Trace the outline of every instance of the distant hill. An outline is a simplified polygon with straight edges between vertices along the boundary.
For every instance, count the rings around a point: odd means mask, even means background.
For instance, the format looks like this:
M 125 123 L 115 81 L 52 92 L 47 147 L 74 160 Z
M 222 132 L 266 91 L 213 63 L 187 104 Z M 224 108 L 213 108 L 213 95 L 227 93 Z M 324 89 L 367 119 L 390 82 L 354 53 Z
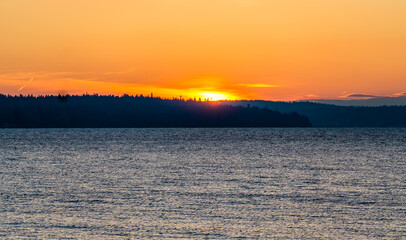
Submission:
M 331 99 L 318 99 L 308 100 L 311 102 L 330 104 L 341 106 L 406 106 L 406 95 L 404 92 L 402 95 L 389 97 L 358 94 L 353 94 L 354 97 L 354 95 L 360 97 L 361 99 L 347 99 L 346 100 L 342 99 L 333 100 Z M 364 99 L 361 98 L 364 97 L 363 96 L 367 96 L 370 98 Z
M 222 101 L 220 104 L 236 106 L 247 106 L 263 108 L 283 112 L 296 112 L 308 117 L 314 127 L 406 127 L 406 106 L 382 106 L 372 107 L 350 106 L 341 106 L 309 102 L 280 102 L 255 100 L 256 101 Z
M 203 102 L 190 100 L 186 101 L 179 99 L 168 100 L 157 98 L 138 96 L 124 96 L 120 97 L 91 95 L 75 96 L 42 96 L 38 97 L 28 96 L 10 96 L 0 95 L 0 127 L 47 128 L 67 128 L 71 127 L 82 128 L 88 128 L 101 127 L 106 128 L 115 127 L 120 128 L 131 127 L 310 127 L 311 123 L 307 117 L 294 113 L 281 113 L 275 110 L 236 106 L 223 105 L 216 102 Z

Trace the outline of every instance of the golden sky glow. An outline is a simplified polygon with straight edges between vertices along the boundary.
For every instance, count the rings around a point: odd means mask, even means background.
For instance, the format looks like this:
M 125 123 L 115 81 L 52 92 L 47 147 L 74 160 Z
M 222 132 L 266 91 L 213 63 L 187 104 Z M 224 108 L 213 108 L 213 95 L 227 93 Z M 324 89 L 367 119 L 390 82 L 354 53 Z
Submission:
M 0 0 L 0 93 L 11 94 L 53 94 L 64 93 L 75 94 L 84 93 L 115 94 L 149 94 L 153 92 L 155 96 L 192 98 L 200 96 L 204 93 L 221 94 L 231 99 L 252 99 L 293 100 L 311 98 L 336 98 L 351 94 L 392 95 L 406 91 L 406 0 L 342 0 L 338 1 L 312 0 L 121 0 L 114 1 L 108 0 Z

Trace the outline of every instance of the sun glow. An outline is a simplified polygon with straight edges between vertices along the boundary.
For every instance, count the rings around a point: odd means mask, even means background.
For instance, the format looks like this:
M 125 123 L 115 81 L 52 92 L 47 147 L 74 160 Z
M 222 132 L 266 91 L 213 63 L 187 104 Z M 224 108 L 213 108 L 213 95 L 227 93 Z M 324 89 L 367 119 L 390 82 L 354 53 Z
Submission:
M 212 101 L 226 100 L 230 100 L 233 98 L 229 95 L 221 93 L 209 92 L 202 92 L 204 93 L 199 93 L 199 97 L 200 97 L 205 100 Z

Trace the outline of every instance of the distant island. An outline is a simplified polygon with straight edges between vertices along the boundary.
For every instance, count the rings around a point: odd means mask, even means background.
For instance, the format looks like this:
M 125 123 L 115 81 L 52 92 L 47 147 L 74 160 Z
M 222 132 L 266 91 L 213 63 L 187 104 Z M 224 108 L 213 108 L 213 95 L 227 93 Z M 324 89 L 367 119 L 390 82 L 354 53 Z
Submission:
M 331 104 L 327 104 L 303 101 L 293 102 L 264 101 L 262 100 L 243 100 L 241 101 L 222 101 L 220 104 L 236 106 L 247 106 L 270 109 L 284 113 L 291 112 L 295 112 L 308 117 L 313 127 L 406 127 L 406 106 L 395 106 L 339 106 Z
M 308 117 L 294 112 L 284 113 L 274 110 L 252 106 L 233 106 L 217 102 L 176 99 L 163 99 L 150 96 L 133 96 L 125 95 L 120 97 L 114 96 L 85 95 L 77 96 L 27 96 L 13 96 L 0 94 L 0 128 L 7 128 L 169 128 L 188 127 L 192 128 L 199 127 L 312 127 Z

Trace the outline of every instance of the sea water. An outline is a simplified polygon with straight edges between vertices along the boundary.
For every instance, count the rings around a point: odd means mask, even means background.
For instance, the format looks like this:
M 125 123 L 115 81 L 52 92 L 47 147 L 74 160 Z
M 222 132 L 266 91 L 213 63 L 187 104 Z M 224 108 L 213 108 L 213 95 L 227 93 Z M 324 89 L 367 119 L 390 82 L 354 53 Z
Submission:
M 309 129 L 0 129 L 0 239 L 156 239 L 160 238 L 183 239 L 406 239 L 406 129 Z

